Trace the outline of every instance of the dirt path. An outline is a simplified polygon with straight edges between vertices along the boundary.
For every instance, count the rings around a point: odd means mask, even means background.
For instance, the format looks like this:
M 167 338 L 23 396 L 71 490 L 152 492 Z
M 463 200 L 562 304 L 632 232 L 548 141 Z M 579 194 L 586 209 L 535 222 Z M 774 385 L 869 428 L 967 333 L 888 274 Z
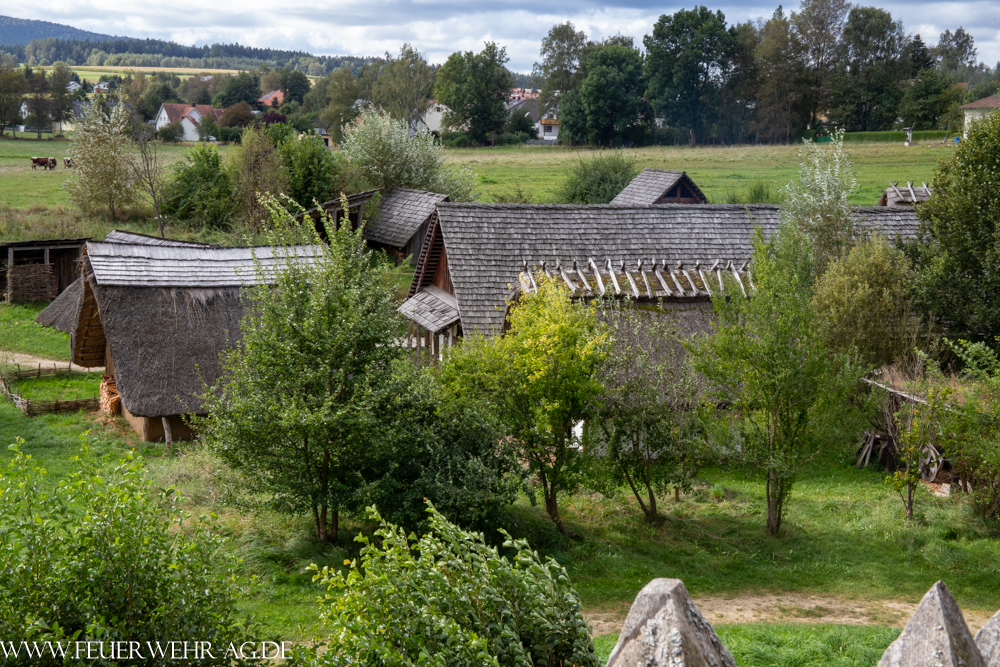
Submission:
M 758 622 L 826 624 L 876 625 L 903 626 L 917 607 L 917 603 L 897 600 L 854 600 L 834 596 L 797 593 L 779 593 L 775 594 L 738 594 L 695 598 L 694 602 L 708 621 L 714 624 L 754 623 Z M 631 604 L 624 604 L 619 607 L 592 608 L 585 610 L 585 615 L 596 636 L 619 633 Z M 962 610 L 973 635 L 985 624 L 994 612 L 975 610 Z
M 16 352 L 12 354 L 14 363 L 19 365 L 24 369 L 29 369 L 36 368 L 39 364 L 44 368 L 50 368 L 54 365 L 61 369 L 65 369 L 69 365 L 74 371 L 85 372 L 103 372 L 105 367 L 85 368 L 63 361 L 55 361 L 38 357 L 28 354 Z

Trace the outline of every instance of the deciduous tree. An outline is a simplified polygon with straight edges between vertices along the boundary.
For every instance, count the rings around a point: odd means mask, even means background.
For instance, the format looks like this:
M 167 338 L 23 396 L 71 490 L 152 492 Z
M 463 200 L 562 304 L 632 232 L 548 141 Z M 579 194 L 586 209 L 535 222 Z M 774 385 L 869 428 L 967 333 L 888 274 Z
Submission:
M 596 135 L 598 144 L 614 145 L 614 140 L 634 136 L 639 132 L 639 125 L 651 122 L 651 109 L 643 96 L 645 85 L 642 56 L 637 49 L 617 44 L 607 44 L 592 52 L 587 58 L 587 73 L 580 90 L 580 98 L 587 120 L 588 129 Z
M 473 141 L 480 144 L 494 141 L 503 128 L 506 117 L 506 104 L 513 86 L 513 77 L 505 65 L 509 59 L 504 48 L 493 42 L 487 42 L 483 51 L 477 54 L 470 52 L 452 54 L 438 72 L 434 90 L 437 101 L 449 108 L 443 119 L 446 126 L 464 130 Z
M 534 76 L 540 83 L 539 108 L 546 111 L 558 105 L 559 95 L 579 89 L 583 81 L 582 71 L 584 56 L 584 49 L 588 42 L 586 34 L 582 31 L 577 31 L 571 22 L 554 25 L 542 40 L 540 50 L 541 62 L 534 65 Z
M 6 125 L 15 125 L 20 118 L 20 110 L 28 87 L 23 71 L 13 66 L 0 68 L 0 136 L 2 136 Z

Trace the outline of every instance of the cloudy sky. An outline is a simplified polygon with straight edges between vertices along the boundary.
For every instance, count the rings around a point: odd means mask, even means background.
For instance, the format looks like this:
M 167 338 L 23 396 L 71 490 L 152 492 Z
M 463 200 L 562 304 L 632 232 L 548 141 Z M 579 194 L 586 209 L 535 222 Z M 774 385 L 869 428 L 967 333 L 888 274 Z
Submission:
M 403 41 L 410 41 L 433 62 L 442 62 L 455 50 L 479 50 L 486 39 L 506 46 L 512 70 L 528 72 L 538 57 L 539 41 L 553 24 L 569 20 L 596 40 L 617 33 L 633 35 L 638 44 L 659 16 L 691 5 L 653 3 L 646 0 L 629 0 L 606 5 L 587 0 L 494 0 L 488 3 L 447 0 L 250 0 L 218 3 L 201 0 L 178 0 L 121 4 L 120 0 L 52 0 L 42 5 L 22 4 L 13 15 L 58 22 L 101 33 L 172 40 L 183 44 L 238 43 L 254 46 L 293 49 L 328 55 L 379 55 L 386 51 L 396 52 Z M 902 18 L 909 33 L 920 33 L 928 45 L 935 45 L 941 31 L 962 26 L 974 36 L 980 60 L 995 65 L 1000 58 L 1000 0 L 938 1 L 919 0 L 915 2 L 882 4 L 896 18 Z M 726 4 L 705 3 L 712 9 L 721 9 L 730 23 L 772 14 L 776 5 L 760 5 L 761 0 L 723 0 Z M 797 2 L 784 8 L 796 9 Z

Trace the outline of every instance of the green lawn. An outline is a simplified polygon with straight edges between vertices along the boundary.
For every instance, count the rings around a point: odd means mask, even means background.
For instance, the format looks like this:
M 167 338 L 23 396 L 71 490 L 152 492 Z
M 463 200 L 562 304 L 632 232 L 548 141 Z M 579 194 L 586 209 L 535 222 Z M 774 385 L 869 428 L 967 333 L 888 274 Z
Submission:
M 0 348 L 10 351 L 23 353 L 57 361 L 69 361 L 70 357 L 69 336 L 54 329 L 36 324 L 33 319 L 47 306 L 48 302 L 25 304 L 12 304 L 4 302 L 0 304 Z
M 881 626 L 818 625 L 795 624 L 745 624 L 741 625 L 721 625 L 716 627 L 717 634 L 731 652 L 740 667 L 872 667 L 878 662 L 886 648 L 899 635 L 900 629 Z M 594 639 L 598 654 L 605 663 L 617 641 L 617 635 L 607 635 Z
M 710 202 L 721 202 L 728 191 L 744 189 L 748 181 L 758 177 L 782 187 L 798 174 L 797 146 L 707 146 L 703 147 L 653 147 L 623 150 L 627 154 L 635 156 L 638 166 L 686 171 L 705 193 Z M 490 201 L 494 194 L 505 192 L 518 185 L 533 195 L 532 202 L 558 202 L 558 191 L 569 170 L 579 159 L 593 154 L 593 150 L 538 146 L 517 146 L 489 149 L 450 149 L 446 151 L 450 163 L 469 166 L 479 177 L 483 200 Z M 860 190 L 852 201 L 859 205 L 875 205 L 882 190 L 888 187 L 888 181 L 931 182 L 938 160 L 951 157 L 954 146 L 928 142 L 915 147 L 905 147 L 901 144 L 861 143 L 847 145 L 859 174 Z
M 65 401 L 98 397 L 101 380 L 101 373 L 73 373 L 72 375 L 58 376 L 47 376 L 17 380 L 12 383 L 16 391 L 25 398 L 44 402 Z

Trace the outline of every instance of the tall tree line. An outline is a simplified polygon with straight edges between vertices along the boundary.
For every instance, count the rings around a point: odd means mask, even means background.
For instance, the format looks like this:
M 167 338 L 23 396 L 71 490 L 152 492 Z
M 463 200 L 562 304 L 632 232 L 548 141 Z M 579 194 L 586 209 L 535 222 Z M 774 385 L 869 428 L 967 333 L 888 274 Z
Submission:
M 541 43 L 540 58 L 533 71 L 541 89 L 540 101 L 545 109 L 559 109 L 561 139 L 603 145 L 625 142 L 713 143 L 787 142 L 840 126 L 849 131 L 877 131 L 911 127 L 915 129 L 956 129 L 961 121 L 958 106 L 1000 89 L 997 69 L 976 63 L 974 39 L 962 28 L 941 33 L 937 47 L 927 47 L 920 35 L 910 35 L 886 9 L 851 5 L 845 0 L 804 0 L 795 12 L 779 6 L 769 18 L 729 25 L 723 13 L 703 6 L 662 15 L 642 41 L 644 52 L 637 48 L 632 38 L 619 35 L 597 43 L 569 23 L 554 25 Z

